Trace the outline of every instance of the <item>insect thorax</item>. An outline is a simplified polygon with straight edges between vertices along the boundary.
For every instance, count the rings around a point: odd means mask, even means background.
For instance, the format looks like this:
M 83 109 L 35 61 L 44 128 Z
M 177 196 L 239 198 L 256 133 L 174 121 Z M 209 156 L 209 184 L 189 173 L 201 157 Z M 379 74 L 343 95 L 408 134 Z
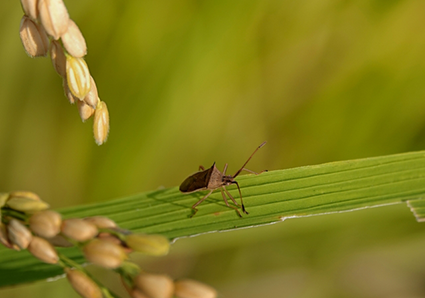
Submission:
M 210 178 L 208 184 L 208 189 L 215 189 L 224 185 L 223 180 L 223 176 L 221 172 L 214 166 L 212 170 Z

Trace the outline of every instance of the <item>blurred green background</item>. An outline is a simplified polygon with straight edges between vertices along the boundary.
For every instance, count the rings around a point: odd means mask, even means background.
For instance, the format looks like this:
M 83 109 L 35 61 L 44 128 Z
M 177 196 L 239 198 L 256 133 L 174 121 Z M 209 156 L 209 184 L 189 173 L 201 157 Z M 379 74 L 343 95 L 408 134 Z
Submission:
M 249 164 L 251 170 L 276 169 L 425 149 L 425 2 L 417 0 L 328 0 L 138 1 L 65 1 L 71 16 L 82 30 L 88 45 L 87 61 L 101 97 L 108 105 L 111 123 L 109 141 L 98 148 L 92 137 L 92 120 L 81 124 L 76 107 L 69 104 L 63 93 L 61 79 L 54 71 L 49 59 L 30 59 L 24 52 L 19 37 L 19 22 L 23 13 L 17 1 L 0 1 L 0 29 L 2 40 L 0 55 L 0 190 L 33 190 L 55 208 L 108 200 L 140 192 L 178 185 L 201 164 L 209 167 L 215 160 L 221 169 L 227 161 L 230 172 L 236 171 L 254 149 L 265 139 L 268 143 Z M 361 211 L 291 220 L 281 224 L 226 233 L 212 234 L 176 241 L 168 258 L 140 258 L 141 266 L 152 272 L 165 272 L 176 278 L 191 277 L 213 285 L 223 297 L 349 297 L 425 297 L 425 225 L 417 223 L 404 204 Z M 79 297 L 64 280 L 0 289 L 0 297 Z M 108 283 L 117 282 L 116 276 L 109 276 Z

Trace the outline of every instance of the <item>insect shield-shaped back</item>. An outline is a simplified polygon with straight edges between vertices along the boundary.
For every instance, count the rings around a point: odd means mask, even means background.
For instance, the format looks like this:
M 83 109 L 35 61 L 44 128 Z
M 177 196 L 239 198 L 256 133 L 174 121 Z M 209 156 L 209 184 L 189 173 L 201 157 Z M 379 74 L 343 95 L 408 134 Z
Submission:
M 234 179 L 236 177 L 244 170 L 257 175 L 265 171 L 257 173 L 244 168 L 249 161 L 256 152 L 259 149 L 267 143 L 263 142 L 252 154 L 240 169 L 232 176 L 226 176 L 227 164 L 226 164 L 222 174 L 217 168 L 214 163 L 210 168 L 205 170 L 203 166 L 199 166 L 202 171 L 200 171 L 186 178 L 180 186 L 179 190 L 183 193 L 190 193 L 205 190 L 210 190 L 210 192 L 192 206 L 193 212 L 192 217 L 196 214 L 198 205 L 204 201 L 215 189 L 220 188 L 221 193 L 224 201 L 227 206 L 235 210 L 240 217 L 242 217 L 238 209 L 241 208 L 244 213 L 249 214 L 245 209 L 242 199 L 242 196 L 239 185 Z M 227 190 L 225 186 L 231 185 L 232 184 L 236 184 L 240 195 L 241 203 L 240 206 Z M 226 198 L 226 194 L 232 201 L 236 207 L 230 206 Z
M 208 189 L 209 184 L 212 173 L 217 171 L 217 172 L 221 174 L 216 167 L 214 161 L 214 163 L 211 168 L 208 169 L 203 171 L 198 172 L 190 176 L 184 180 L 180 186 L 179 190 L 183 193 L 190 193 L 194 192 Z M 213 175 L 216 176 L 216 174 Z

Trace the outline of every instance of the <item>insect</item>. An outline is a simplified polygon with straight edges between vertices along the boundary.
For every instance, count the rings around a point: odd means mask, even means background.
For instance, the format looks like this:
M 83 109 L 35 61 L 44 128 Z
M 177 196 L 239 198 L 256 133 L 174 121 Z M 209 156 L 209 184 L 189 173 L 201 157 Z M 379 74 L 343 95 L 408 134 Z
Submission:
M 198 172 L 186 178 L 180 186 L 179 190 L 183 193 L 191 193 L 205 190 L 209 190 L 209 193 L 192 206 L 193 212 L 191 216 L 192 218 L 198 210 L 196 207 L 209 197 L 213 191 L 219 188 L 226 206 L 230 207 L 236 211 L 241 218 L 242 216 L 237 208 L 241 208 L 244 214 L 248 214 L 244 206 L 240 189 L 238 182 L 234 180 L 242 171 L 247 171 L 256 175 L 266 171 L 264 170 L 258 173 L 252 171 L 244 168 L 246 165 L 257 151 L 267 143 L 263 142 L 252 154 L 239 170 L 232 176 L 226 174 L 228 164 L 226 163 L 222 173 L 219 171 L 214 162 L 212 166 L 208 169 L 206 169 L 201 165 Z M 241 203 L 240 206 L 227 190 L 226 187 L 232 184 L 236 184 L 240 195 Z M 232 200 L 236 207 L 229 205 L 225 193 Z

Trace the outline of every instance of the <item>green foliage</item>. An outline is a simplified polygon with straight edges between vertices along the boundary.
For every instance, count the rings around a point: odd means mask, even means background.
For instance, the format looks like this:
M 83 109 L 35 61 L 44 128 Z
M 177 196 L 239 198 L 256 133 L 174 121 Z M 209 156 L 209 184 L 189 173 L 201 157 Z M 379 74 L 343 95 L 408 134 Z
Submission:
M 218 231 L 232 230 L 274 223 L 289 218 L 325 214 L 398 203 L 419 198 L 425 194 L 425 151 L 325 164 L 270 172 L 259 175 L 246 175 L 239 178 L 246 206 L 250 213 L 239 219 L 235 211 L 225 206 L 217 192 L 199 206 L 199 211 L 192 219 L 190 206 L 204 195 L 200 193 L 186 195 L 182 194 L 175 188 L 160 190 L 98 204 L 68 208 L 61 211 L 66 218 L 100 215 L 107 216 L 115 220 L 121 227 L 137 232 L 161 234 L 173 239 Z M 41 264 L 25 252 L 17 252 L 9 250 L 0 253 L 0 276 L 6 276 L 0 280 L 0 286 L 26 282 L 59 275 L 58 267 Z M 81 262 L 81 257 L 77 256 L 74 249 L 67 253 Z M 231 190 L 232 195 L 236 197 L 238 192 Z
M 26 56 L 18 37 L 18 29 L 22 11 L 18 1 L 0 1 L 0 28 L 3 44 L 0 57 L 0 191 L 33 190 L 56 209 L 103 201 L 105 207 L 93 213 L 108 212 L 108 200 L 165 186 L 165 191 L 155 193 L 173 200 L 171 186 L 177 185 L 201 164 L 208 166 L 215 160 L 220 167 L 228 161 L 230 171 L 236 170 L 260 142 L 268 140 L 267 148 L 250 162 L 251 170 L 278 169 L 425 149 L 425 34 L 424 2 L 415 0 L 326 0 L 144 1 L 65 1 L 70 13 L 84 34 L 88 45 L 87 61 L 98 86 L 100 98 L 107 102 L 111 117 L 111 132 L 108 143 L 100 148 L 93 143 L 90 121 L 81 124 L 75 107 L 70 106 L 63 94 L 61 78 L 54 73 L 49 59 L 31 59 Z M 192 277 L 215 286 L 225 297 L 283 297 L 386 297 L 393 296 L 424 297 L 425 293 L 419 276 L 423 276 L 424 225 L 417 224 L 404 204 L 288 221 L 284 224 L 190 238 L 176 242 L 169 258 L 143 263 L 153 272 L 164 272 L 161 261 L 177 264 L 169 274 L 175 277 Z M 245 184 L 242 189 L 250 214 L 239 220 L 234 212 L 225 207 L 218 192 L 200 206 L 194 222 L 225 218 L 238 224 L 250 220 L 263 209 L 255 206 L 257 198 Z M 42 283 L 0 290 L 1 297 L 77 297 L 66 283 Z M 202 194 L 181 196 L 185 200 L 178 217 L 185 221 L 191 206 Z M 6 269 L 20 254 L 1 264 L 1 278 L 6 278 L 16 271 Z M 120 219 L 130 227 L 145 220 L 137 216 L 132 219 Z M 24 280 L 29 269 L 24 266 L 19 276 Z M 164 215 L 162 207 L 157 205 L 157 219 Z M 240 177 L 239 181 L 248 183 L 252 177 Z M 145 200 L 144 196 L 134 195 L 134 201 Z M 286 191 L 284 200 L 293 193 Z

